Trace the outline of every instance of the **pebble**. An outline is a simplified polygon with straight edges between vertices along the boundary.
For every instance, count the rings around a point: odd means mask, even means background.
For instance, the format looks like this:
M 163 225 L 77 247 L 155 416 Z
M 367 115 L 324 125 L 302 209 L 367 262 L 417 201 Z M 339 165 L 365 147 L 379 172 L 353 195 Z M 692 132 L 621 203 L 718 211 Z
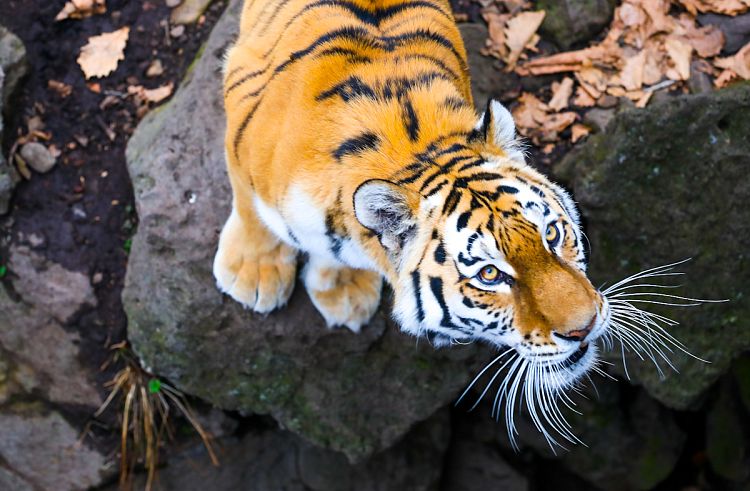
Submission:
M 167 7 L 172 8 L 176 7 L 182 3 L 182 0 L 166 0 L 166 2 L 165 2 Z
M 154 59 L 146 70 L 146 76 L 150 78 L 158 77 L 164 73 L 164 69 L 162 63 L 159 59 Z
M 593 108 L 586 113 L 583 119 L 584 123 L 592 127 L 597 133 L 601 133 L 605 131 L 609 123 L 615 115 L 614 109 Z
M 21 156 L 28 165 L 37 172 L 41 173 L 45 173 L 51 170 L 56 165 L 56 159 L 48 150 L 45 146 L 37 142 L 30 142 L 23 145 L 21 152 Z
M 178 25 L 173 27 L 170 31 L 170 33 L 171 37 L 175 38 L 179 38 L 180 37 L 184 34 L 185 30 L 185 26 L 183 25 Z
M 172 11 L 170 19 L 173 24 L 192 24 L 199 20 L 200 17 L 211 2 L 213 0 L 184 0 L 180 6 Z

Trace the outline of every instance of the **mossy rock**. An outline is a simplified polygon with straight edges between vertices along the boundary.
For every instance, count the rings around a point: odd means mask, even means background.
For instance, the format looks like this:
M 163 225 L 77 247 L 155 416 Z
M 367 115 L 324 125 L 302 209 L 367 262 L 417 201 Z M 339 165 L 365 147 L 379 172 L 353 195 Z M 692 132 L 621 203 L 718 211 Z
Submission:
M 629 357 L 629 374 L 634 383 L 641 384 L 655 397 L 670 407 L 684 409 L 691 407 L 714 381 L 729 368 L 731 361 L 750 346 L 750 260 L 746 246 L 750 238 L 750 178 L 750 86 L 746 83 L 714 93 L 675 97 L 641 110 L 633 109 L 618 114 L 604 133 L 594 136 L 567 156 L 557 169 L 557 175 L 571 186 L 584 216 L 592 249 L 590 274 L 595 284 L 612 283 L 637 271 L 689 258 L 679 269 L 688 273 L 672 283 L 684 285 L 671 293 L 705 299 L 729 299 L 727 303 L 687 308 L 659 308 L 659 312 L 681 322 L 670 331 L 696 355 L 711 362 L 705 363 L 677 351 L 670 356 L 681 373 L 666 370 L 663 379 L 652 364 Z

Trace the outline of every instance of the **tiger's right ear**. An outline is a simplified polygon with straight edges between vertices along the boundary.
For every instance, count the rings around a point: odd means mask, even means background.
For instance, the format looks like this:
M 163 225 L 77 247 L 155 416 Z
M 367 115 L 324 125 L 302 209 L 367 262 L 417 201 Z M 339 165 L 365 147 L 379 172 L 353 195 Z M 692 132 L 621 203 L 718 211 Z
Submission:
M 477 122 L 469 138 L 469 142 L 477 144 L 494 149 L 499 150 L 506 154 L 511 158 L 523 160 L 523 153 L 520 149 L 517 139 L 516 127 L 511 113 L 498 101 L 494 99 L 489 99 L 485 110 Z
M 385 180 L 373 179 L 364 182 L 356 190 L 353 196 L 355 216 L 362 225 L 376 234 L 384 247 L 393 259 L 399 259 L 405 244 L 415 236 L 417 228 L 416 211 L 419 206 L 419 198 L 418 194 Z

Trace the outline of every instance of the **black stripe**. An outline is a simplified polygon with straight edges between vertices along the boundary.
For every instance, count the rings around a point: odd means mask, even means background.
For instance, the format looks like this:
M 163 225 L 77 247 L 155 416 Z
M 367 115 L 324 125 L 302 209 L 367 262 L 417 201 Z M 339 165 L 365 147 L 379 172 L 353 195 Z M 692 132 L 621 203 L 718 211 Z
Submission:
M 498 185 L 497 191 L 501 193 L 514 194 L 516 194 L 520 191 L 516 188 L 511 186 L 504 185 L 500 185 L 499 187 Z
M 379 38 L 385 43 L 385 50 L 392 51 L 405 44 L 410 44 L 415 41 L 428 41 L 433 42 L 449 50 L 455 56 L 463 71 L 469 71 L 465 60 L 450 40 L 443 36 L 427 29 L 420 28 L 415 30 L 393 36 L 387 36 Z
M 437 263 L 441 265 L 445 263 L 446 257 L 446 252 L 443 243 L 441 243 L 443 242 L 439 243 L 435 250 L 434 254 L 434 258 Z
M 441 326 L 446 327 L 456 327 L 454 323 L 452 322 L 447 304 L 445 301 L 443 291 L 443 282 L 441 278 L 437 277 L 430 277 L 429 280 L 431 290 L 443 313 L 443 317 L 441 321 Z
M 404 116 L 404 125 L 410 140 L 413 142 L 418 141 L 420 126 L 418 117 L 410 99 L 406 98 L 402 103 L 404 111 L 403 118 Z
M 238 148 L 245 130 L 259 106 L 262 101 L 262 95 L 245 117 L 242 122 L 238 127 L 233 140 L 233 150 L 235 158 L 239 158 L 238 152 Z
M 458 163 L 469 158 L 472 158 L 472 156 L 458 156 L 453 158 L 445 164 L 442 165 L 439 170 L 430 175 L 424 182 L 421 187 L 420 191 L 424 191 L 434 180 L 441 176 L 446 174 L 450 169 Z
M 421 294 L 421 290 L 419 274 L 416 270 L 411 273 L 411 275 L 417 307 L 417 317 L 420 322 L 424 321 L 425 316 L 422 303 Z
M 286 61 L 276 67 L 275 72 L 280 72 L 286 69 L 290 65 L 310 54 L 317 48 L 329 42 L 336 40 L 347 40 L 359 42 L 369 47 L 375 48 L 379 47 L 375 43 L 369 31 L 363 28 L 354 26 L 346 26 L 327 33 L 319 37 L 312 43 L 305 48 L 291 53 Z
M 345 155 L 357 155 L 368 150 L 376 150 L 381 139 L 373 133 L 368 132 L 346 140 L 334 151 L 334 156 L 339 162 Z
M 224 94 L 225 98 L 231 92 L 238 87 L 251 79 L 263 74 L 269 69 L 270 65 L 270 61 L 263 69 L 254 71 L 243 76 L 228 87 L 226 89 Z
M 336 85 L 330 89 L 320 94 L 315 99 L 319 101 L 338 95 L 346 102 L 359 97 L 365 97 L 375 99 L 376 95 L 374 90 L 359 78 L 355 76 L 351 76 L 346 80 Z
M 418 53 L 408 54 L 402 57 L 404 60 L 415 59 L 429 62 L 436 66 L 446 73 L 455 80 L 460 80 L 460 78 L 456 72 L 450 68 L 440 59 L 436 57 L 430 55 Z M 466 105 L 465 101 L 463 105 Z
M 442 211 L 442 215 L 447 215 L 453 213 L 458 205 L 460 201 L 461 195 L 459 191 L 455 189 L 453 189 L 447 198 L 444 204 Z
M 373 60 L 370 57 L 363 55 L 355 50 L 341 47 L 334 47 L 323 50 L 313 58 L 318 59 L 325 57 L 341 55 L 346 56 L 347 61 L 354 63 L 369 63 Z
M 458 216 L 456 228 L 457 226 L 457 231 L 461 231 L 463 229 L 467 226 L 472 214 L 472 212 L 468 211 L 463 213 L 462 214 Z

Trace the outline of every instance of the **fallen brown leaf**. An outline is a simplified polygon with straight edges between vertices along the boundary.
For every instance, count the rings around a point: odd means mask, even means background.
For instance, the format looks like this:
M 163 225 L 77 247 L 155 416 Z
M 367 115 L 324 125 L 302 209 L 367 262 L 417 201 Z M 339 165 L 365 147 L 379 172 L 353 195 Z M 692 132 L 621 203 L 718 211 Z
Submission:
M 573 101 L 573 104 L 578 107 L 592 107 L 596 104 L 596 100 L 585 90 L 580 86 L 576 90 L 576 94 Z
M 553 82 L 552 87 L 552 97 L 547 105 L 553 110 L 557 112 L 567 107 L 568 107 L 568 101 L 572 94 L 574 83 L 573 79 L 569 77 L 565 77 L 561 82 Z
M 72 93 L 73 87 L 69 85 L 59 81 L 53 80 L 48 80 L 48 88 L 55 91 L 61 98 L 65 98 L 69 97 Z
M 588 126 L 578 123 L 572 125 L 571 130 L 571 142 L 575 143 L 589 134 L 590 134 L 591 130 Z
M 514 68 L 523 50 L 529 42 L 533 39 L 545 16 L 545 11 L 536 11 L 534 12 L 522 12 L 507 21 L 505 32 L 505 42 L 509 50 L 508 56 L 506 62 L 510 71 Z
M 147 89 L 142 86 L 128 86 L 128 93 L 135 96 L 144 102 L 156 104 L 166 99 L 172 94 L 174 87 L 174 83 L 170 82 L 169 83 L 154 89 Z
M 729 70 L 738 76 L 746 80 L 750 80 L 750 43 L 748 43 L 733 56 L 714 60 L 714 65 L 725 70 Z M 720 76 L 731 79 L 731 77 L 722 73 Z
M 694 17 L 698 12 L 703 13 L 716 13 L 734 16 L 738 14 L 746 12 L 750 7 L 750 3 L 745 0 L 678 0 Z
M 666 50 L 673 62 L 679 80 L 687 80 L 690 76 L 690 65 L 693 49 L 691 45 L 674 36 L 668 36 L 665 41 L 665 46 Z M 675 79 L 671 75 L 669 78 Z
M 69 0 L 55 18 L 55 21 L 61 21 L 69 18 L 74 19 L 82 19 L 97 14 L 102 14 L 106 12 L 106 7 L 105 0 Z
M 124 50 L 126 46 L 130 29 L 129 27 L 124 27 L 116 31 L 89 38 L 88 43 L 82 47 L 77 61 L 84 73 L 86 79 L 106 76 L 113 72 L 117 67 L 119 61 L 124 59 Z

